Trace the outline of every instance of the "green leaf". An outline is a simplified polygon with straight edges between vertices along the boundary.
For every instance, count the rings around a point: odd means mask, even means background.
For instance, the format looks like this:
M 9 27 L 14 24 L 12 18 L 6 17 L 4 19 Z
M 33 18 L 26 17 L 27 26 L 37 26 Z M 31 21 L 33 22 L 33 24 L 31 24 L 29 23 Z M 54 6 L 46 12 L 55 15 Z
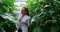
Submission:
M 3 7 L 8 13 L 9 11 L 9 7 L 3 5 Z
M 58 30 L 58 28 L 56 27 L 51 27 L 50 31 L 53 32 L 57 32 Z
M 33 32 L 42 32 L 42 29 L 39 27 L 35 27 L 33 30 Z

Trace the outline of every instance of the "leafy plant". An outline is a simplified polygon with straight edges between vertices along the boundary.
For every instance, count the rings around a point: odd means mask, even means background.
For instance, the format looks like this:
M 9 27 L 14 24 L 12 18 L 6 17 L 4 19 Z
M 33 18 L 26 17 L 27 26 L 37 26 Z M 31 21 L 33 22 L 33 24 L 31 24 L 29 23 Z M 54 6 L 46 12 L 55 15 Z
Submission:
M 29 32 L 35 32 L 33 30 L 35 30 L 35 27 L 39 27 L 39 28 L 36 28 L 36 29 L 41 29 L 42 31 L 41 32 L 59 32 L 60 29 L 59 26 L 60 27 L 59 23 L 60 24 L 60 3 L 59 2 L 60 2 L 60 0 L 40 0 L 38 1 L 38 0 L 28 0 L 28 2 L 27 2 L 27 6 L 29 9 L 30 10 L 30 15 L 32 18 L 30 26 L 29 26 Z M 37 30 L 36 32 L 38 32 Z M 40 31 L 39 31 L 40 32 Z
M 14 7 L 14 1 L 16 0 L 9 0 L 11 1 L 7 0 L 0 0 L 1 1 L 0 4 L 0 32 L 15 32 L 16 28 L 16 26 L 14 22 L 13 21 L 12 17 L 14 16 L 11 11 L 13 11 Z M 12 20 L 11 21 L 11 19 L 12 19 Z

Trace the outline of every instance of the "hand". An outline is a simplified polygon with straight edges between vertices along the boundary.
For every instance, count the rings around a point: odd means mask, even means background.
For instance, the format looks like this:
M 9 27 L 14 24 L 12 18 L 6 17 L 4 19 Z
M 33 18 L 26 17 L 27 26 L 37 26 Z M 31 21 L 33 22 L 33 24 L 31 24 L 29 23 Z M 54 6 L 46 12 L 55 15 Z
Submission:
M 25 22 L 22 22 L 22 24 L 26 25 L 27 26 L 29 25 Z

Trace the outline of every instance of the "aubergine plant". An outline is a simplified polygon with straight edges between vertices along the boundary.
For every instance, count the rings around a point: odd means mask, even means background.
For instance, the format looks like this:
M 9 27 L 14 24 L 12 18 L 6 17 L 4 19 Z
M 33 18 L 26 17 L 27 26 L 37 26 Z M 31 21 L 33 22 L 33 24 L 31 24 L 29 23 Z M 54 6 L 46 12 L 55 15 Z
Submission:
M 11 11 L 13 11 L 15 9 L 14 6 L 14 1 L 16 0 L 0 0 L 0 32 L 15 32 L 16 28 L 16 26 L 14 22 L 12 21 L 14 21 L 13 16 L 14 16 Z
M 29 11 L 31 18 L 32 16 L 31 22 L 29 28 L 29 32 L 60 32 L 60 0 L 28 0 L 27 4 L 26 4 L 30 11 L 30 13 Z

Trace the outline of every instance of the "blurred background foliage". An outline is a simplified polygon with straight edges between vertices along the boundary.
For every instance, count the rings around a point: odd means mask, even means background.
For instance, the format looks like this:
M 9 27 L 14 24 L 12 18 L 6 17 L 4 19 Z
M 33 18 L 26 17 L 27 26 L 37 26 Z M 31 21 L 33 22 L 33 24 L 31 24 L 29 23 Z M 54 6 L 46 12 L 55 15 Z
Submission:
M 16 25 L 14 21 L 15 21 L 14 18 L 14 14 L 12 14 L 12 11 L 16 9 L 15 8 L 14 4 L 15 0 L 0 0 L 0 32 L 15 32 L 16 30 Z
M 30 16 L 32 17 L 31 22 L 29 28 L 29 32 L 60 32 L 60 0 L 28 0 L 26 6 L 27 4 L 27 6 L 29 9 Z

